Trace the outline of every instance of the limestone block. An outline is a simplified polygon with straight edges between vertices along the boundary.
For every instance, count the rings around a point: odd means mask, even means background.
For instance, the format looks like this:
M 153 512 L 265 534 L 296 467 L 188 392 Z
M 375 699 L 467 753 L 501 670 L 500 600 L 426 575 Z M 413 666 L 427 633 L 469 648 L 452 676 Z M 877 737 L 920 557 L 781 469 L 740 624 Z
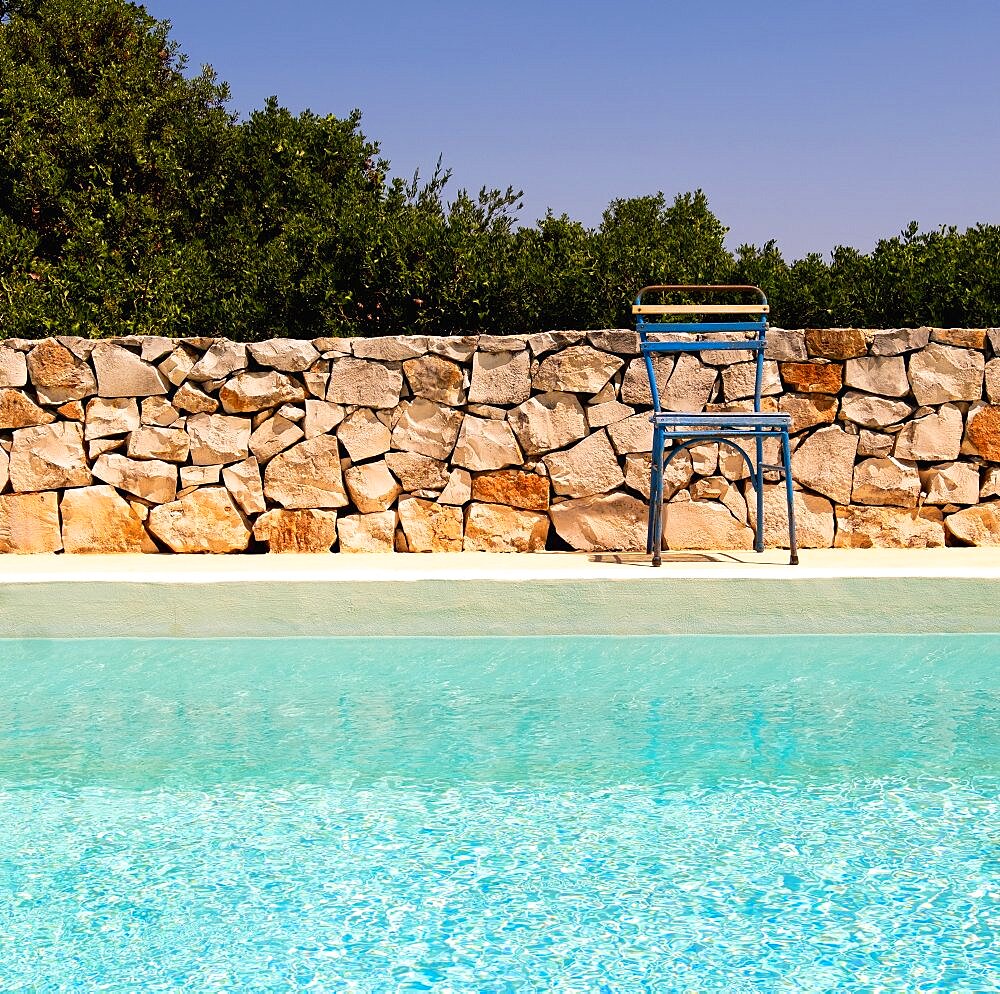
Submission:
M 337 523 L 338 549 L 340 553 L 394 553 L 394 535 L 396 527 L 397 515 L 394 509 L 370 514 L 354 515 L 339 518 Z
M 550 486 L 548 478 L 539 474 L 516 469 L 487 472 L 479 474 L 472 480 L 471 489 L 472 499 L 483 504 L 502 505 L 526 510 L 545 511 L 549 508 Z
M 0 430 L 9 430 L 49 424 L 55 420 L 53 415 L 37 405 L 18 389 L 0 389 Z
M 28 554 L 57 552 L 62 548 L 57 493 L 49 491 L 41 493 L 14 493 L 0 496 L 0 553 Z
M 199 382 L 226 379 L 246 369 L 248 362 L 246 345 L 225 339 L 217 339 L 188 372 L 186 379 Z M 318 359 L 318 354 L 313 351 Z
M 907 423 L 897 436 L 893 454 L 897 458 L 905 460 L 942 461 L 953 461 L 958 457 L 962 439 L 963 420 L 961 410 L 953 404 L 945 404 L 935 413 Z
M 241 462 L 226 466 L 222 470 L 222 481 L 243 513 L 248 516 L 258 514 L 264 511 L 266 506 L 259 465 L 253 456 Z
M 468 396 L 469 402 L 499 405 L 519 404 L 527 399 L 531 391 L 530 368 L 530 357 L 527 351 L 489 353 L 478 352 L 473 356 L 471 385 Z
M 696 480 L 692 485 L 689 492 L 691 499 L 697 501 L 718 501 L 724 506 L 740 524 L 747 525 L 748 517 L 747 503 L 741 492 L 731 483 L 722 477 L 718 476 Z
M 706 405 L 711 401 L 717 376 L 716 370 L 705 366 L 694 355 L 683 354 L 677 359 L 666 388 L 661 395 L 661 406 L 664 410 L 696 413 L 703 411 Z
M 862 427 L 880 429 L 899 424 L 911 416 L 915 409 L 903 400 L 892 400 L 866 393 L 848 390 L 841 400 L 840 420 L 849 421 Z
M 140 426 L 140 419 L 138 403 L 134 398 L 94 398 L 87 403 L 85 417 L 86 421 L 85 439 L 89 440 L 127 434 L 136 431 Z
M 839 407 L 836 396 L 819 393 L 800 393 L 790 392 L 782 395 L 779 401 L 779 410 L 792 416 L 791 432 L 798 433 L 818 425 L 831 424 L 835 421 Z
M 88 459 L 93 463 L 101 454 L 118 451 L 124 449 L 126 441 L 125 437 L 112 437 L 104 439 L 98 439 L 87 443 Z
M 310 508 L 333 509 L 346 506 L 349 502 L 344 485 L 337 439 L 329 435 L 321 435 L 309 440 L 303 441 L 275 456 L 266 466 L 264 478 L 264 493 L 267 498 L 287 508 L 294 509 Z
M 968 417 L 967 438 L 983 458 L 993 462 L 1000 462 L 1000 406 L 977 404 L 970 408 Z
M 138 514 L 111 486 L 98 485 L 84 488 L 66 490 L 60 504 L 62 523 L 62 545 L 66 553 L 103 554 L 154 553 L 159 550 L 147 533 Z
M 973 349 L 980 351 L 984 350 L 986 339 L 986 329 L 964 328 L 939 328 L 931 330 L 931 342 Z
M 198 487 L 220 484 L 222 468 L 221 464 L 213 466 L 182 466 L 179 471 L 180 481 L 180 491 L 187 492 Z
M 470 359 L 475 351 L 478 343 L 478 335 L 465 336 L 429 337 L 427 341 L 428 352 L 449 359 L 464 363 Z
M 508 422 L 479 418 L 465 414 L 452 459 L 453 464 L 474 471 L 480 471 L 503 468 L 507 466 L 518 465 L 522 462 L 522 454 Z
M 335 359 L 332 364 L 326 398 L 329 402 L 380 409 L 398 406 L 403 386 L 403 376 L 400 370 L 373 361 L 344 357 Z
M 448 478 L 448 482 L 438 498 L 438 503 L 460 506 L 464 505 L 470 501 L 472 496 L 472 475 L 465 469 L 457 468 L 452 470 Z
M 1000 496 L 1000 467 L 992 466 L 985 469 L 980 490 L 980 497 L 984 498 L 992 496 Z
M 550 519 L 557 534 L 572 548 L 579 551 L 637 551 L 645 549 L 647 526 L 647 507 L 644 502 L 623 492 L 604 495 L 585 497 L 552 505 L 549 510 Z
M 83 421 L 85 416 L 83 405 L 81 401 L 70 401 L 56 409 L 56 413 L 61 419 L 68 420 Z
M 511 411 L 509 415 L 510 424 L 526 454 L 537 455 L 570 445 L 586 436 L 587 430 L 583 407 L 573 392 L 550 392 L 534 396 Z
M 172 339 L 160 336 L 141 336 L 141 350 L 140 354 L 143 361 L 148 362 L 155 362 L 161 359 L 172 351 L 175 343 Z
M 174 394 L 172 401 L 177 410 L 193 414 L 206 413 L 215 413 L 219 407 L 219 402 L 214 398 L 210 396 L 190 382 L 185 382 Z
M 652 398 L 649 386 L 649 379 L 644 358 L 631 360 L 626 369 L 622 380 L 620 399 L 625 404 L 648 407 L 652 405 Z M 665 352 L 652 356 L 652 363 L 658 391 L 662 401 L 675 364 L 675 358 Z
M 265 372 L 251 371 L 238 374 L 226 382 L 219 392 L 219 397 L 225 411 L 229 413 L 247 413 L 259 411 L 286 403 L 296 403 L 305 400 L 305 391 L 301 385 L 285 374 L 275 371 Z
M 351 347 L 355 358 L 397 362 L 417 357 L 426 353 L 428 349 L 428 338 L 424 336 L 401 336 L 397 337 L 369 338 L 354 339 Z M 373 406 L 396 406 L 392 404 Z
M 383 459 L 379 461 L 349 467 L 344 472 L 345 485 L 351 500 L 359 511 L 364 514 L 385 511 L 391 507 L 401 492 L 400 486 Z
M 799 548 L 828 548 L 833 545 L 835 530 L 834 505 L 824 497 L 795 489 L 793 493 L 793 503 L 795 512 L 797 544 Z M 764 539 L 765 547 L 789 548 L 789 541 L 786 490 L 783 482 L 779 484 L 764 484 Z M 756 529 L 756 496 L 752 487 L 748 487 L 745 494 L 748 511 L 748 519 L 752 528 Z
M 143 426 L 133 431 L 129 438 L 127 453 L 131 459 L 153 459 L 182 464 L 187 458 L 189 452 L 190 438 L 184 430 L 175 428 L 154 426 Z
M 834 544 L 835 548 L 919 548 L 940 547 L 945 544 L 944 525 L 926 512 L 919 513 L 913 508 L 847 506 L 836 508 L 837 531 Z
M 953 462 L 934 466 L 920 473 L 922 485 L 927 494 L 925 502 L 930 505 L 968 505 L 978 503 L 980 496 L 980 487 L 979 470 L 974 464 L 962 462 Z
M 463 549 L 467 551 L 506 552 L 537 552 L 545 548 L 549 525 L 549 517 L 545 514 L 498 504 L 474 503 L 467 508 Z
M 306 388 L 307 393 L 312 397 L 321 400 L 325 400 L 328 387 L 329 379 L 328 364 L 317 364 L 317 368 L 304 372 L 301 376 Z
M 728 367 L 750 362 L 756 363 L 754 351 L 738 349 L 722 349 L 720 350 L 707 350 L 699 353 L 700 360 L 706 365 L 718 367 Z M 746 341 L 750 338 L 756 338 L 756 335 L 748 335 L 744 333 L 714 333 L 709 336 L 701 336 L 703 341 L 729 342 Z M 751 395 L 754 390 L 751 383 Z
M 863 391 L 885 397 L 905 397 L 909 392 L 909 388 L 904 359 L 900 356 L 885 357 L 873 356 L 846 360 L 844 371 L 844 385 Z
M 590 404 L 585 411 L 588 428 L 593 431 L 611 424 L 625 420 L 636 413 L 634 408 L 613 400 L 597 404 Z
M 587 335 L 584 331 L 550 331 L 533 334 L 526 337 L 526 343 L 533 357 L 538 357 L 548 353 L 580 344 Z
M 543 360 L 533 378 L 532 385 L 535 390 L 541 392 L 568 392 L 594 394 L 601 390 L 625 362 L 618 356 L 597 350 L 588 345 L 577 345 L 550 355 Z
M 200 356 L 194 349 L 185 345 L 180 345 L 166 358 L 158 364 L 157 369 L 175 387 L 180 386 L 186 379 L 199 360 Z
M 386 464 L 400 482 L 404 490 L 409 493 L 420 491 L 442 491 L 450 481 L 446 463 L 416 453 L 400 452 L 389 452 L 385 458 Z
M 149 531 L 175 553 L 224 553 L 244 551 L 250 542 L 250 530 L 228 491 L 223 487 L 208 487 L 195 490 L 176 501 L 151 508 L 147 524 Z
M 312 340 L 312 343 L 319 353 L 329 353 L 337 355 L 348 355 L 352 354 L 353 346 L 356 339 L 348 337 L 323 337 Z
M 756 362 L 742 362 L 722 368 L 723 394 L 725 401 L 730 401 L 753 397 L 755 392 Z M 773 396 L 782 393 L 782 388 L 778 373 L 778 364 L 769 360 L 764 363 L 762 373 L 762 396 Z
M 0 447 L 0 493 L 5 489 L 9 481 L 9 457 L 6 450 Z
M 12 489 L 17 492 L 31 492 L 89 485 L 92 481 L 83 444 L 83 428 L 78 422 L 57 422 L 53 424 L 21 428 L 15 431 L 10 456 L 9 475 Z
M 849 504 L 852 490 L 854 464 L 859 438 L 833 426 L 819 429 L 803 441 L 792 455 L 793 477 L 796 482 L 820 493 L 839 504 Z
M 253 525 L 253 535 L 256 540 L 267 544 L 270 553 L 293 553 L 304 554 L 329 552 L 337 537 L 337 511 L 310 509 L 289 510 L 272 509 L 259 516 Z
M 27 356 L 27 364 L 30 380 L 42 404 L 62 404 L 68 401 L 80 400 L 97 393 L 97 382 L 88 363 L 54 340 L 46 339 L 35 346 Z
M 401 405 L 391 434 L 391 444 L 394 449 L 415 452 L 437 459 L 447 460 L 454 449 L 464 417 L 462 411 L 422 398 L 416 398 Z
M 605 329 L 587 332 L 587 340 L 590 345 L 599 350 L 625 356 L 634 356 L 639 354 L 639 336 L 635 331 L 623 329 Z
M 767 330 L 765 342 L 765 358 L 786 362 L 798 362 L 805 361 L 808 356 L 805 341 L 805 332 L 801 330 L 793 330 L 771 327 Z
M 344 420 L 346 412 L 343 406 L 321 400 L 307 399 L 304 404 L 305 414 L 303 421 L 304 434 L 307 439 L 331 432 Z
M 398 510 L 399 520 L 411 552 L 457 552 L 462 550 L 463 540 L 463 512 L 460 507 L 440 504 L 414 497 L 404 497 L 399 501 Z
M 867 351 L 867 344 L 864 332 L 855 328 L 825 328 L 821 329 L 806 329 L 805 334 L 807 352 L 810 357 L 834 360 L 843 360 L 865 355 Z
M 621 421 L 614 422 L 606 429 L 616 454 L 621 455 L 629 453 L 651 451 L 652 445 L 653 428 L 648 413 L 640 413 Z
M 190 439 L 190 454 L 192 463 L 199 465 L 227 464 L 245 460 L 249 454 L 249 444 L 251 433 L 250 419 L 218 414 L 198 414 L 188 418 L 186 429 Z
M 869 458 L 858 463 L 855 467 L 851 502 L 855 504 L 884 506 L 917 507 L 922 487 L 915 464 L 902 462 L 892 458 Z
M 975 546 L 1000 546 L 1000 502 L 992 501 L 961 510 L 946 517 L 945 526 L 949 534 L 962 543 Z
M 337 433 L 338 439 L 354 462 L 360 462 L 383 454 L 389 450 L 391 442 L 391 434 L 389 429 L 372 410 L 362 408 L 355 411 L 344 420 Z
M 28 383 L 27 363 L 24 353 L 9 348 L 0 343 L 0 388 L 19 388 L 24 386 Z
M 928 343 L 930 335 L 930 329 L 925 327 L 877 331 L 873 333 L 871 348 L 872 355 L 879 356 L 891 356 L 898 355 L 924 348 Z
M 912 355 L 909 361 L 909 378 L 913 394 L 920 405 L 935 405 L 956 400 L 974 401 L 982 398 L 985 361 L 981 352 L 932 343 L 922 350 Z
M 248 349 L 253 358 L 259 365 L 286 373 L 307 371 L 320 357 L 318 350 L 308 341 L 289 339 L 273 339 L 266 341 L 250 344 Z
M 403 367 L 406 379 L 414 396 L 454 407 L 463 405 L 466 401 L 465 374 L 461 366 L 437 355 L 428 355 L 422 357 L 405 361 Z
M 663 537 L 665 547 L 669 549 L 712 550 L 747 550 L 753 548 L 753 534 L 750 528 L 736 520 L 727 508 L 719 504 L 706 501 L 669 502 L 664 509 Z
M 99 396 L 107 398 L 132 398 L 167 394 L 169 387 L 169 381 L 156 367 L 143 361 L 138 355 L 123 347 L 102 341 L 95 346 L 91 357 L 97 377 Z
M 843 369 L 841 363 L 828 363 L 808 362 L 804 363 L 782 362 L 779 367 L 785 390 L 806 393 L 837 394 L 842 387 Z
M 490 353 L 519 351 L 527 348 L 526 335 L 479 335 L 477 346 L 480 351 Z
M 985 385 L 986 397 L 990 403 L 1000 403 L 1000 358 L 995 358 L 986 363 L 985 368 Z
M 174 425 L 181 417 L 179 411 L 164 397 L 155 396 L 142 399 L 140 410 L 140 423 L 157 425 L 167 427 Z M 121 402 L 120 401 L 108 401 L 105 403 Z
M 543 460 L 548 470 L 554 492 L 558 495 L 572 497 L 583 497 L 610 491 L 624 483 L 624 478 L 610 442 L 605 431 L 598 431 L 566 450 L 546 455 Z
M 693 467 L 690 452 L 681 449 L 666 467 L 664 475 L 664 499 L 669 500 L 679 491 L 688 486 L 693 476 Z M 625 484 L 631 489 L 640 493 L 648 501 L 650 494 L 650 469 L 651 457 L 649 453 L 629 453 L 625 460 Z
M 720 450 L 720 444 L 712 442 L 703 442 L 688 449 L 692 462 L 693 473 L 700 476 L 709 476 L 715 473 L 717 469 Z M 774 461 L 769 459 L 765 461 Z
M 259 463 L 263 465 L 276 455 L 302 440 L 305 436 L 303 430 L 295 423 L 277 414 L 267 419 L 251 434 L 248 445 L 250 450 Z
M 720 445 L 718 457 L 718 471 L 723 478 L 732 482 L 748 479 L 750 474 L 745 460 L 742 455 L 729 446 Z
M 861 457 L 886 457 L 891 455 L 895 444 L 895 439 L 893 435 L 885 434 L 866 429 L 862 429 L 859 434 L 859 443 L 857 455 Z
M 167 503 L 174 500 L 176 496 L 178 474 L 176 466 L 159 460 L 132 460 L 115 452 L 99 455 L 93 467 L 93 477 L 152 503 Z

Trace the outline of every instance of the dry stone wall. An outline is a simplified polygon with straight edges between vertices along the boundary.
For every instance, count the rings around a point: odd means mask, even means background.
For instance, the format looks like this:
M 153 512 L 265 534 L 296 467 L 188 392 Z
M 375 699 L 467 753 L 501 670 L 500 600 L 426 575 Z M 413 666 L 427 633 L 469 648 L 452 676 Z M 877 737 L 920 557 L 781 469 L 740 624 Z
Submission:
M 246 345 L 223 339 L 129 338 L 96 342 L 75 338 L 0 342 L 0 552 L 306 552 L 636 550 L 644 548 L 651 437 L 649 388 L 634 332 L 607 330 L 495 337 L 276 340 Z M 1000 329 L 858 329 L 770 330 L 764 380 L 765 408 L 791 414 L 799 538 L 802 547 L 914 547 L 1000 544 Z M 756 506 L 741 457 L 717 444 L 702 444 L 674 460 L 667 475 L 666 544 L 675 549 L 750 549 Z M 679 411 L 749 410 L 754 380 L 750 352 L 718 351 L 655 361 L 664 406 Z M 783 490 L 775 479 L 765 488 L 764 521 L 768 545 L 788 544 Z

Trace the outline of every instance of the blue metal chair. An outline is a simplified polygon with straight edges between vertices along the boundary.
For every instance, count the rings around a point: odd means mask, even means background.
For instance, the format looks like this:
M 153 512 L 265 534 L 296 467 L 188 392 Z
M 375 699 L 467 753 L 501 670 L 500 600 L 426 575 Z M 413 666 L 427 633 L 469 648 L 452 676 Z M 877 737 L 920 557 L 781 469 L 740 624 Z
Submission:
M 757 286 L 706 286 L 660 285 L 644 287 L 637 295 L 633 310 L 653 400 L 653 439 L 647 541 L 647 553 L 652 553 L 652 566 L 660 566 L 663 526 L 663 481 L 666 468 L 676 454 L 707 440 L 720 442 L 739 452 L 747 466 L 756 498 L 755 552 L 763 552 L 764 508 L 764 472 L 776 472 L 785 480 L 791 565 L 798 564 L 789 439 L 791 420 L 788 414 L 766 414 L 761 412 L 761 395 L 768 308 L 766 296 Z M 753 412 L 686 413 L 663 411 L 652 360 L 658 353 L 696 353 L 715 350 L 754 352 L 756 365 Z M 763 449 L 766 438 L 780 439 L 782 465 L 765 465 Z M 742 296 L 744 303 L 697 302 L 700 297 L 722 293 Z M 653 294 L 658 298 L 682 296 L 696 303 L 650 303 L 644 296 Z M 712 333 L 746 333 L 738 340 L 721 340 L 702 337 Z M 754 440 L 754 458 L 733 439 Z M 672 340 L 653 340 L 650 334 L 669 333 Z M 748 304 L 744 298 L 752 293 L 760 299 Z M 671 449 L 664 459 L 667 441 Z M 697 320 L 706 315 L 710 320 Z

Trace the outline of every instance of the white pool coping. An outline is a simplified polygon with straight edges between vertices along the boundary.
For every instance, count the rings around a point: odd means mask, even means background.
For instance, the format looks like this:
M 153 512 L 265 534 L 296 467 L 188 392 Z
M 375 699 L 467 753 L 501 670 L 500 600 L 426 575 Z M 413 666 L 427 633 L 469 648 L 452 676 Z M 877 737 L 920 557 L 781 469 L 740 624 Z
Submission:
M 950 548 L 927 550 L 805 550 L 797 567 L 787 565 L 787 553 L 666 553 L 660 570 L 638 555 L 556 553 L 501 555 L 481 553 L 418 555 L 112 556 L 0 556 L 0 638 L 139 637 L 221 637 L 455 635 L 644 635 L 688 633 L 1000 632 L 1000 548 Z

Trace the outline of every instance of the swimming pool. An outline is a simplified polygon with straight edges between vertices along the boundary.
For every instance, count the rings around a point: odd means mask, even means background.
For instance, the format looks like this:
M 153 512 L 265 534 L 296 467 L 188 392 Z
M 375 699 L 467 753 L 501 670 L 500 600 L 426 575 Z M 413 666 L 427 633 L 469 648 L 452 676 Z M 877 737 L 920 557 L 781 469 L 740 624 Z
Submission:
M 1000 984 L 1000 635 L 875 636 L 773 637 L 9 641 L 0 645 L 0 989 L 9 990 L 693 991 L 990 990 Z

